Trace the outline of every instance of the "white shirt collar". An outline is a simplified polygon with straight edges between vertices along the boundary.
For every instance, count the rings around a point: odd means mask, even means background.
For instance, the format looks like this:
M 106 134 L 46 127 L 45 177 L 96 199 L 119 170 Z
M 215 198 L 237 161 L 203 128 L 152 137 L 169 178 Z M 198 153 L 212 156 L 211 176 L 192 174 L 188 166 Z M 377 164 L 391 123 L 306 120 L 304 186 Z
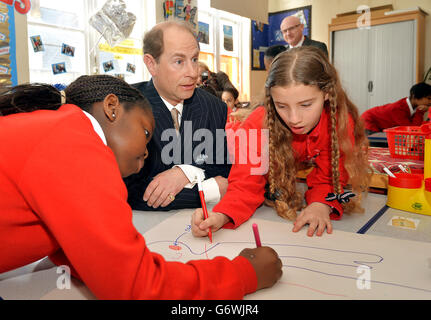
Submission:
M 95 131 L 99 136 L 105 145 L 107 145 L 107 143 L 106 138 L 102 129 L 99 123 L 98 122 L 92 115 L 85 111 L 81 109 L 91 122 Z
M 410 116 L 411 116 L 413 115 L 415 111 L 412 106 L 412 105 L 410 100 L 407 96 L 406 101 L 409 107 L 410 112 Z
M 296 46 L 291 46 L 291 48 L 294 48 L 301 47 L 305 39 L 304 35 L 303 35 L 301 40 L 298 42 Z
M 169 110 L 170 111 L 174 108 L 176 108 L 179 112 L 180 115 L 182 115 L 183 107 L 183 102 L 178 103 L 180 104 L 175 105 L 175 106 L 171 104 L 162 97 L 160 95 L 160 97 L 165 104 L 166 106 Z

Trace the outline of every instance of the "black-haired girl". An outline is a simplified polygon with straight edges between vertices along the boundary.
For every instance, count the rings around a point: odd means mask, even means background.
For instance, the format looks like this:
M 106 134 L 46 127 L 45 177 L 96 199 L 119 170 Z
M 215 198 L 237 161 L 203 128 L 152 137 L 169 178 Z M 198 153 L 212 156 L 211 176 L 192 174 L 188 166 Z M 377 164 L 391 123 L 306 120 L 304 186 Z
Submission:
M 148 154 L 146 146 L 151 137 L 155 124 L 149 104 L 142 94 L 120 79 L 105 75 L 80 77 L 61 92 L 52 86 L 39 84 L 16 86 L 0 96 L 0 150 L 0 274 L 39 260 L 47 256 L 58 265 L 69 265 L 74 276 L 79 277 L 98 298 L 103 299 L 233 299 L 237 299 L 260 288 L 271 286 L 281 275 L 281 262 L 271 248 L 245 249 L 233 260 L 220 257 L 212 260 L 194 261 L 187 264 L 166 261 L 159 255 L 148 250 L 144 239 L 133 226 L 131 209 L 127 202 L 127 190 L 121 178 L 140 171 Z

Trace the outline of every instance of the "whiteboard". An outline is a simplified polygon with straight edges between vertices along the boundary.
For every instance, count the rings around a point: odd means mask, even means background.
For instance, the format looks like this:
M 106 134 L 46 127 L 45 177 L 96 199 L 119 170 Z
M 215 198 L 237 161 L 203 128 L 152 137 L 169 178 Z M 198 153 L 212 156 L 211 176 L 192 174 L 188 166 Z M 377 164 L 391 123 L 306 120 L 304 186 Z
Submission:
M 190 223 L 193 210 L 184 210 L 172 216 L 144 234 L 149 250 L 162 254 L 166 260 L 184 262 L 197 259 L 211 259 L 217 256 L 225 256 L 231 259 L 238 255 L 242 249 L 255 247 L 251 224 L 258 223 L 262 244 L 275 248 L 283 264 L 283 276 L 273 287 L 261 290 L 244 298 L 248 299 L 425 299 L 431 299 L 431 243 L 419 242 L 345 232 L 336 230 L 330 235 L 325 233 L 322 237 L 307 237 L 305 227 L 297 233 L 292 233 L 292 222 L 276 222 L 252 218 L 235 230 L 223 229 L 213 233 L 213 243 L 209 242 L 208 237 L 196 238 L 192 236 Z

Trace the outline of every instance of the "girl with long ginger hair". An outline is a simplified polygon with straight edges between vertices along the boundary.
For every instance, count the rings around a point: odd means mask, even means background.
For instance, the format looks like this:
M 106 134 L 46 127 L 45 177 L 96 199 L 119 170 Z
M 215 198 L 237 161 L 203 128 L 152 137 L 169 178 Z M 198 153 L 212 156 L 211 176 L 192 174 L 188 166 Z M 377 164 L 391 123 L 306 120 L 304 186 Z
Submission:
M 247 220 L 264 201 L 271 203 L 281 217 L 295 221 L 293 231 L 297 233 L 304 225 L 309 224 L 308 235 L 312 236 L 315 232 L 320 237 L 326 228 L 328 233 L 332 233 L 332 225 L 330 219 L 340 220 L 344 211 L 363 211 L 360 205 L 362 192 L 368 189 L 371 172 L 368 162 L 368 142 L 356 107 L 348 98 L 342 88 L 336 70 L 325 55 L 317 48 L 307 46 L 289 50 L 278 55 L 272 63 L 266 83 L 266 103 L 252 112 L 237 131 L 245 131 L 248 136 L 247 141 L 259 141 L 257 146 L 248 145 L 246 151 L 249 156 L 251 149 L 258 149 L 261 162 L 257 164 L 249 158 L 247 163 L 234 163 L 229 176 L 229 185 L 226 194 L 210 213 L 208 219 L 204 220 L 201 208 L 195 211 L 192 218 L 193 234 L 197 236 L 206 236 L 210 227 L 214 232 L 222 227 L 235 228 Z M 296 174 L 299 168 L 313 167 L 307 178 L 308 189 L 305 193 L 305 206 L 303 194 L 296 189 Z M 266 160 L 268 170 L 262 174 L 252 174 L 253 170 L 262 165 Z M 243 146 L 235 145 L 235 154 L 244 153 Z M 262 137 L 250 139 L 251 132 L 258 132 Z M 269 129 L 269 140 L 264 141 L 265 129 Z M 352 192 L 343 190 L 349 182 Z

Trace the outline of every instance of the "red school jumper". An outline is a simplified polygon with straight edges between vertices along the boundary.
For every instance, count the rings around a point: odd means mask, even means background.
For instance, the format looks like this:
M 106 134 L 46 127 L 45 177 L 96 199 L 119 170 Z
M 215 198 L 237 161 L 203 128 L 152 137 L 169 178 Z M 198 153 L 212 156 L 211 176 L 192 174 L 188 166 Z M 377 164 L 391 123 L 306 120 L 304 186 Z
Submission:
M 333 208 L 330 218 L 336 220 L 341 219 L 344 210 L 338 201 L 326 201 L 325 197 L 332 192 L 331 148 L 330 127 L 331 129 L 329 110 L 325 107 L 318 125 L 307 135 L 293 135 L 293 141 L 292 146 L 296 152 L 297 162 L 312 161 L 315 166 L 306 179 L 308 189 L 305 193 L 306 203 L 319 202 L 327 204 Z M 235 154 L 236 158 L 229 175 L 227 192 L 217 205 L 212 210 L 225 214 L 231 218 L 233 222 L 229 222 L 223 227 L 230 228 L 236 228 L 250 218 L 256 210 L 264 201 L 265 186 L 268 181 L 267 171 L 263 174 L 250 174 L 251 170 L 266 166 L 261 164 L 267 158 L 262 152 L 261 140 L 260 135 L 255 139 L 257 142 L 258 158 L 263 159 L 258 163 L 249 159 L 243 164 L 239 157 L 241 146 L 240 142 L 235 144 Z M 240 137 L 241 131 L 249 136 L 253 131 L 259 134 L 264 127 L 266 112 L 264 107 L 257 107 L 235 133 Z M 347 184 L 348 178 L 347 172 L 344 168 L 344 155 L 340 154 L 340 182 L 343 187 Z M 349 116 L 349 135 L 354 142 L 353 128 L 354 128 L 353 120 Z M 250 153 L 247 146 L 247 153 Z M 268 142 L 263 140 L 264 144 Z
M 361 117 L 365 124 L 365 129 L 376 132 L 381 132 L 385 129 L 400 126 L 420 126 L 423 122 L 425 112 L 417 109 L 412 116 L 407 102 L 407 98 L 403 98 L 396 102 L 380 106 L 374 107 L 364 112 Z
M 0 117 L 0 273 L 20 267 L 48 256 L 56 263 L 69 265 L 74 275 L 78 276 L 99 299 L 239 299 L 257 289 L 257 279 L 254 269 L 246 258 L 238 257 L 232 260 L 222 257 L 209 260 L 192 261 L 186 264 L 175 262 L 166 262 L 161 255 L 149 251 L 144 239 L 132 224 L 132 211 L 127 202 L 127 190 L 124 184 L 113 152 L 103 142 L 94 130 L 90 121 L 80 109 L 73 105 L 65 105 L 57 111 L 44 111 Z

